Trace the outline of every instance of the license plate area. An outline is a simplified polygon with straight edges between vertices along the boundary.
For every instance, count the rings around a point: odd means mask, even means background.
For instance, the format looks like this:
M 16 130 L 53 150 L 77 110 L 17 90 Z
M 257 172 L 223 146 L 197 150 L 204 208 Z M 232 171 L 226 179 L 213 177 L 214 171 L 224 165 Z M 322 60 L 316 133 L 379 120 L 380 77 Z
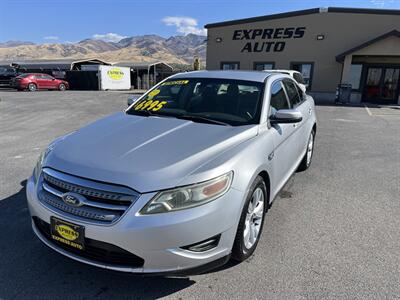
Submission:
M 74 249 L 81 250 L 85 250 L 85 235 L 84 237 L 85 228 L 84 227 L 70 222 L 64 221 L 55 217 L 51 217 L 50 219 L 51 235 L 52 239 L 58 242 L 68 246 Z

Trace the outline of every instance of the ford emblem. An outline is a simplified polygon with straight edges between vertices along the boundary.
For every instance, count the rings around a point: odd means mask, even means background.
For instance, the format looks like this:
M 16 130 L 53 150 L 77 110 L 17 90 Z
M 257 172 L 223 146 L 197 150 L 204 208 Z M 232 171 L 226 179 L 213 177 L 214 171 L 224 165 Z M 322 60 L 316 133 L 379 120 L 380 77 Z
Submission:
M 69 192 L 62 195 L 62 199 L 65 204 L 76 207 L 80 207 L 80 206 L 84 205 L 85 199 L 82 195 L 74 193 Z

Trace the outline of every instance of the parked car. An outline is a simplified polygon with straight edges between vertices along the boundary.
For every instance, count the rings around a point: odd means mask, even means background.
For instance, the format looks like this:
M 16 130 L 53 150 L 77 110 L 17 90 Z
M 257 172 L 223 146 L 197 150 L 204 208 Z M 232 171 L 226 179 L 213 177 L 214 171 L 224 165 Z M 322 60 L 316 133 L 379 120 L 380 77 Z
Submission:
M 1 66 L 0 69 L 0 87 L 10 87 L 10 81 L 19 74 L 17 70 L 16 69 L 9 66 Z
M 273 73 L 279 73 L 286 74 L 292 77 L 297 83 L 304 93 L 306 93 L 307 87 L 307 86 L 305 83 L 305 81 L 302 75 L 299 71 L 293 70 L 286 70 L 280 69 L 282 70 L 276 69 L 272 69 L 270 70 L 265 70 L 266 72 Z
M 35 73 L 25 73 L 16 77 L 11 80 L 11 87 L 15 88 L 18 90 L 22 90 L 35 91 L 39 89 L 49 89 L 64 91 L 69 88 L 68 82 L 63 80 L 57 79 L 47 74 Z
M 187 274 L 202 272 L 226 263 L 230 257 L 238 262 L 246 259 L 255 251 L 269 206 L 294 172 L 306 170 L 311 165 L 316 131 L 316 116 L 312 97 L 305 95 L 290 76 L 278 73 L 233 71 L 200 71 L 174 75 L 154 87 L 134 102 L 125 110 L 99 120 L 77 131 L 58 138 L 41 155 L 27 185 L 26 194 L 34 232 L 44 244 L 65 256 L 90 265 L 120 271 L 144 274 Z

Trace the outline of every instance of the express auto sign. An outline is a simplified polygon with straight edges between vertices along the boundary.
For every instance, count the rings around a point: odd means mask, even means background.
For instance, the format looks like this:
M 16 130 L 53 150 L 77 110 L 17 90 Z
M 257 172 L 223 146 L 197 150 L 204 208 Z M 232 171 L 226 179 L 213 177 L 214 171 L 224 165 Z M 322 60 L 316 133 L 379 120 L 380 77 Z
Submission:
M 241 50 L 242 53 L 263 52 L 280 52 L 284 51 L 286 44 L 286 40 L 291 39 L 296 39 L 303 38 L 305 33 L 306 27 L 288 27 L 284 28 L 278 28 L 256 29 L 243 29 L 235 30 L 233 34 L 233 40 L 247 41 Z

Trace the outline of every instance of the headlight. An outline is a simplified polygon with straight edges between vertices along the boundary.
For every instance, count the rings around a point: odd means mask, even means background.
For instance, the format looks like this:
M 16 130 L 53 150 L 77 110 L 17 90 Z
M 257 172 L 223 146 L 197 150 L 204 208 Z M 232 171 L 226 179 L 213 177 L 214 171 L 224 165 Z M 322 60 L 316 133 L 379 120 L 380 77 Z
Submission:
M 208 181 L 201 183 L 165 191 L 159 193 L 139 212 L 142 214 L 151 214 L 162 213 L 190 208 L 204 204 L 213 200 L 221 196 L 227 192 L 231 184 L 233 176 L 233 171 Z
M 49 153 L 53 150 L 54 146 L 54 143 L 51 143 L 46 150 L 41 153 L 37 161 L 35 168 L 33 172 L 33 176 L 35 184 L 36 184 L 41 172 L 43 164 Z
M 62 141 L 64 139 L 68 136 L 74 133 L 75 131 L 72 132 L 67 134 L 59 137 L 54 140 L 46 149 L 46 150 L 41 153 L 36 164 L 35 168 L 33 172 L 33 178 L 36 185 L 36 183 L 40 175 L 43 164 L 45 160 L 49 154 L 54 148 L 58 142 Z
M 34 169 L 33 174 L 34 183 L 36 184 L 38 179 L 39 178 L 42 167 L 43 162 L 44 158 L 44 153 L 46 152 L 42 152 L 39 157 L 36 164 Z

